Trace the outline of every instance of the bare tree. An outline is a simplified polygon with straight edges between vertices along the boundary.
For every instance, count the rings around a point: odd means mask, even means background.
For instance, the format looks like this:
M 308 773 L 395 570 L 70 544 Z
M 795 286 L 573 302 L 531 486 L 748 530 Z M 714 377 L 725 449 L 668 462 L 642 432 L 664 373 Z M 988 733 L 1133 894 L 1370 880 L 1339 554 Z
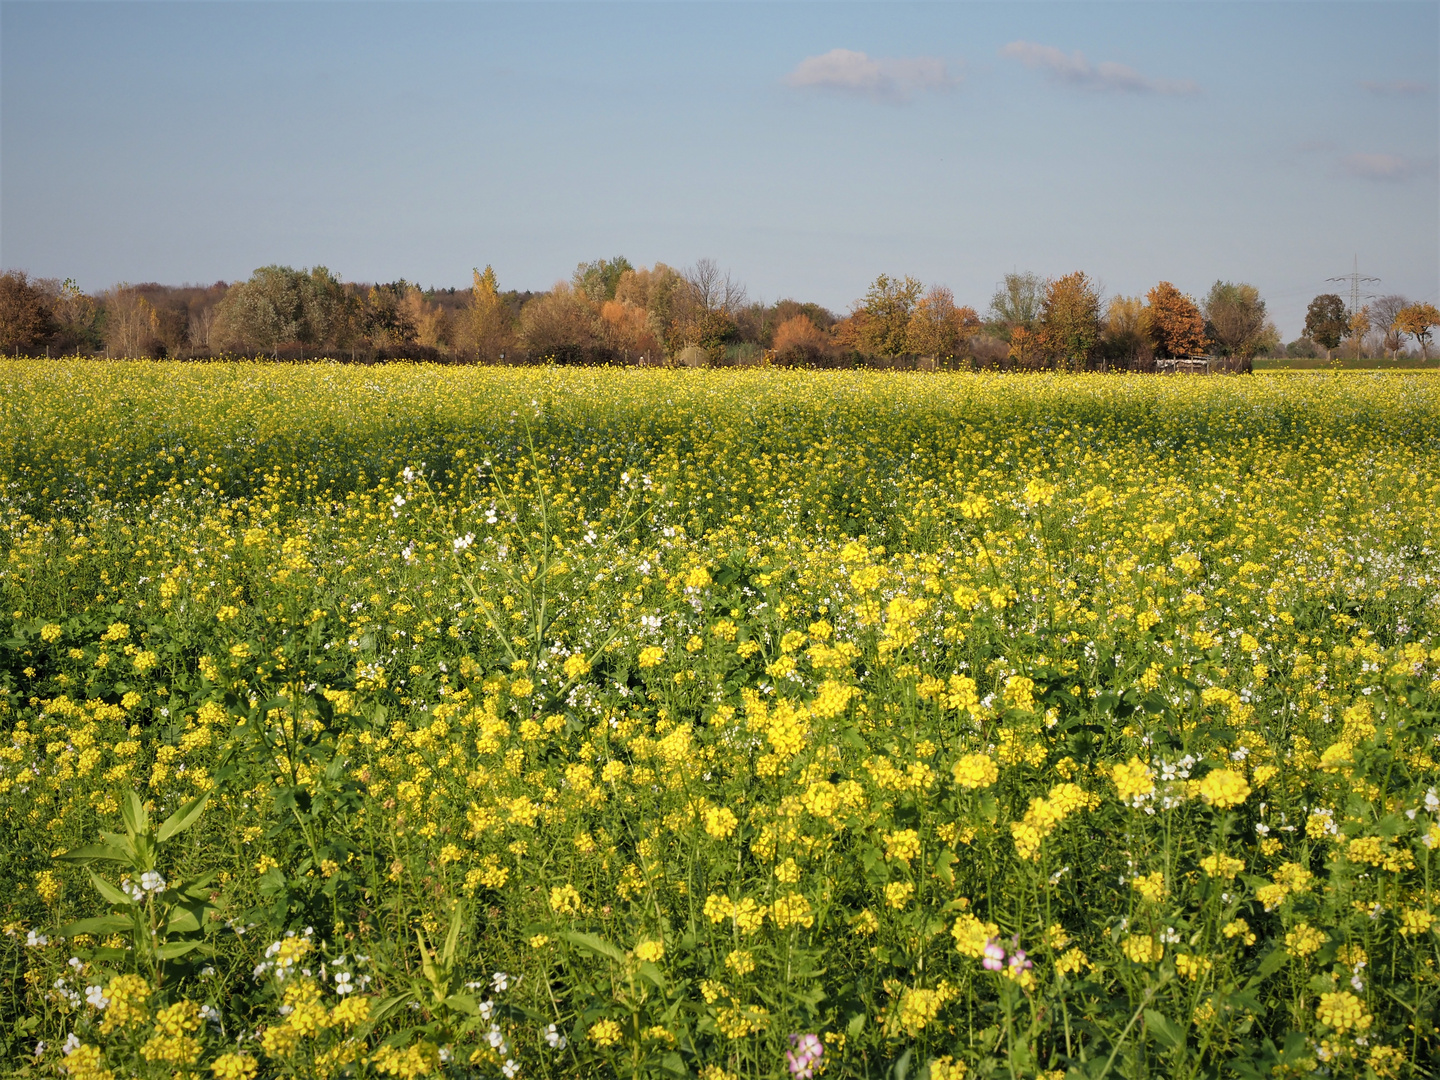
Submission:
M 1394 355 L 1402 347 L 1401 334 L 1394 325 L 1397 314 L 1411 302 L 1404 295 L 1393 294 L 1376 298 L 1369 306 L 1371 329 L 1382 336 L 1382 347 Z
M 722 271 L 717 262 L 710 258 L 700 258 L 694 266 L 682 272 L 697 304 L 704 313 L 721 312 L 729 314 L 745 304 L 748 295 L 745 286 L 733 277 L 730 271 Z

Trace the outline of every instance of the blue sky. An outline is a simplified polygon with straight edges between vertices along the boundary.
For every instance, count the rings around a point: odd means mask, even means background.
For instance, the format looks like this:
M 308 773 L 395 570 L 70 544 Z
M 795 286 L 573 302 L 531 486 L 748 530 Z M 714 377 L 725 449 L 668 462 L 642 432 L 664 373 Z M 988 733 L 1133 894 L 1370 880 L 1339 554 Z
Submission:
M 1112 294 L 1136 294 L 1163 278 L 1198 296 L 1217 278 L 1256 283 L 1287 339 L 1298 334 L 1306 303 L 1357 256 L 1379 291 L 1440 300 L 1440 5 L 1433 3 L 676 3 L 672 4 L 6 1 L 0 4 L 0 264 L 101 289 L 119 281 L 205 282 L 243 278 L 263 263 L 325 264 L 345 279 L 465 286 L 472 266 L 494 264 L 503 287 L 544 289 L 583 260 L 624 254 L 637 264 L 716 258 L 762 299 L 796 296 L 843 310 L 880 271 L 949 284 L 959 300 L 983 310 L 1005 271 L 1089 272 Z

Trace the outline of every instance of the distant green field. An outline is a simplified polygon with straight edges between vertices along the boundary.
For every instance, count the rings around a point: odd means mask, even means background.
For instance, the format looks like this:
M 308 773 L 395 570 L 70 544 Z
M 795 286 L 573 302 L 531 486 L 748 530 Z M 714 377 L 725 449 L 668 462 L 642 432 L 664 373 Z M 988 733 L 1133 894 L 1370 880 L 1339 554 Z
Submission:
M 1394 359 L 1369 357 L 1361 358 L 1348 357 L 1331 359 L 1317 358 L 1268 357 L 1254 359 L 1254 370 L 1417 370 L 1440 371 L 1440 358 L 1425 360 L 1414 358 L 1402 358 Z

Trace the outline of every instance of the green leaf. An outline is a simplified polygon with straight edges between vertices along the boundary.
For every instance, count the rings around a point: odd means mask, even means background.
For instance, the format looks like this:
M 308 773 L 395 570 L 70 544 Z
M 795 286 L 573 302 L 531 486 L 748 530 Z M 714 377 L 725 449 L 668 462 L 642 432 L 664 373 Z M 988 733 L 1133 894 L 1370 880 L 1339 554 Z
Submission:
M 84 864 L 95 861 L 111 861 L 129 864 L 132 860 L 129 854 L 109 844 L 99 844 L 86 846 L 54 856 L 59 861 L 80 864 Z
M 199 932 L 202 926 L 195 912 L 183 907 L 177 907 L 171 913 L 166 925 L 166 932 L 170 934 Z
M 183 805 L 161 825 L 157 835 L 158 841 L 162 843 L 186 829 L 195 822 L 203 811 L 208 801 L 209 792 Z
M 1257 967 L 1247 983 L 1246 988 L 1251 989 L 1255 987 L 1263 980 L 1283 967 L 1289 959 L 1289 955 L 1284 946 L 1274 948 L 1266 954 Z
M 1186 1044 L 1186 1037 L 1184 1031 L 1158 1011 L 1150 1009 L 1144 1009 L 1144 1015 L 1147 1030 L 1159 1041 L 1172 1049 L 1182 1049 Z
M 119 915 L 108 915 L 79 921 L 60 928 L 60 936 L 73 937 L 83 934 L 96 935 L 122 932 L 134 928 L 131 917 Z
M 852 1016 L 848 1022 L 846 1027 L 847 1037 L 851 1040 L 858 1038 L 866 1023 L 866 1013 L 860 1012 Z
M 639 966 L 639 975 L 663 993 L 666 988 L 666 981 L 662 971 L 652 963 L 646 962 Z
M 133 790 L 129 790 L 122 801 L 121 810 L 125 826 L 132 839 L 148 833 L 149 829 L 149 819 L 143 803 L 138 794 Z
M 669 1051 L 662 1056 L 660 1064 L 662 1070 L 672 1075 L 682 1077 L 688 1075 L 688 1071 L 680 1054 L 674 1051 Z
M 134 902 L 125 892 L 111 883 L 98 876 L 92 870 L 89 875 L 94 887 L 106 901 L 112 904 L 124 907 L 133 906 Z
M 199 941 L 178 941 L 164 943 L 157 948 L 155 952 L 156 957 L 160 959 L 173 959 L 186 954 L 202 947 L 204 943 Z
M 567 932 L 563 936 L 572 943 L 594 954 L 607 957 L 623 964 L 625 958 L 624 954 L 620 949 L 597 935 L 580 932 Z

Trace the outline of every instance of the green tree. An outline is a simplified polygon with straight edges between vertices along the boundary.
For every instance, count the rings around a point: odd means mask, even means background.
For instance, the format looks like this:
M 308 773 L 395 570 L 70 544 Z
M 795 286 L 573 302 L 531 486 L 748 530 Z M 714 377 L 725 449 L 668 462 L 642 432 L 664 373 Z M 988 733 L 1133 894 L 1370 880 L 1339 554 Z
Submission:
M 626 257 L 618 256 L 609 260 L 602 259 L 579 263 L 572 277 L 572 284 L 576 289 L 594 303 L 598 303 L 615 298 L 617 288 L 623 275 L 635 269 Z
M 1077 271 L 1046 284 L 1040 320 L 1041 327 L 1050 346 L 1063 364 L 1073 370 L 1083 370 L 1100 338 L 1101 328 L 1099 291 L 1084 272 Z
M 903 354 L 907 347 L 907 334 L 913 309 L 922 292 L 923 285 L 913 277 L 893 278 L 882 272 L 871 285 L 859 309 L 864 318 L 860 333 L 859 344 L 862 351 L 873 355 L 892 356 Z
M 1329 351 L 1335 349 L 1348 331 L 1348 317 L 1344 301 L 1336 294 L 1321 294 L 1313 299 L 1308 307 L 1304 327 L 1305 334 L 1327 350 L 1327 359 Z
M 1044 304 L 1045 281 L 1033 272 L 1013 272 L 1006 274 L 1000 287 L 992 297 L 989 312 L 991 321 L 1000 324 L 1000 329 L 1007 334 L 1016 327 L 1033 329 L 1040 319 Z
M 1216 280 L 1202 304 L 1207 334 L 1215 343 L 1220 354 L 1250 359 L 1263 349 L 1272 345 L 1278 340 L 1266 318 L 1266 304 L 1255 287 L 1247 283 L 1235 283 Z

